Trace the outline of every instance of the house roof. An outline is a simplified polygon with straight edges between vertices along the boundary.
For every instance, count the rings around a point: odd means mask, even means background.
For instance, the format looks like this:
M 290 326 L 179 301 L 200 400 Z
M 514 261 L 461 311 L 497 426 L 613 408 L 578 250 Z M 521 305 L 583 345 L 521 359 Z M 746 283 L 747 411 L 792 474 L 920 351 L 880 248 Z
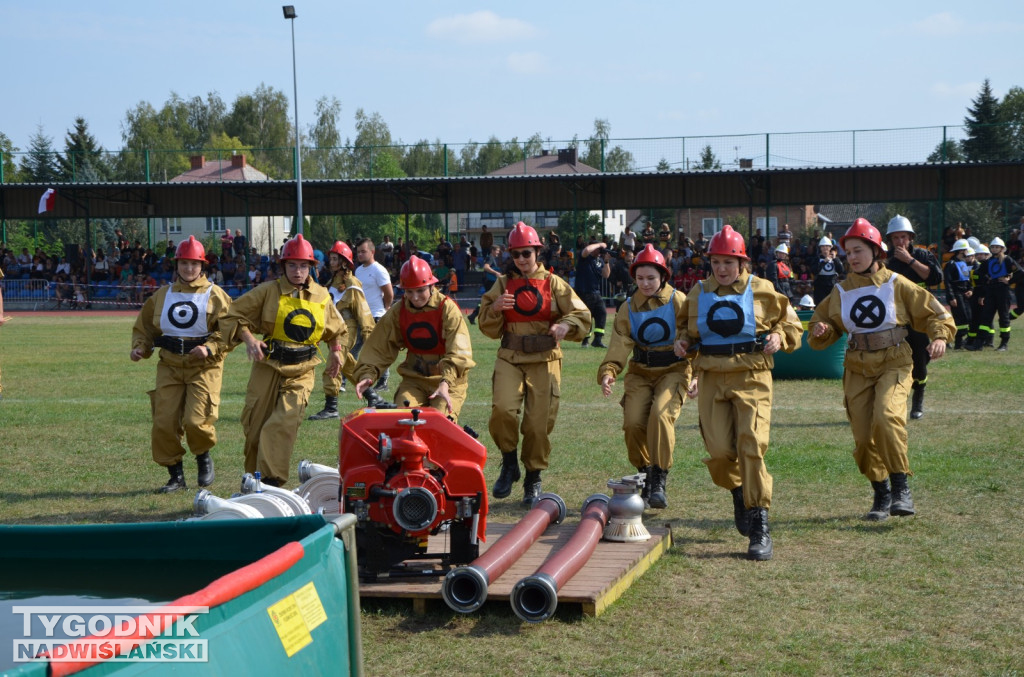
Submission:
M 268 181 L 270 176 L 248 165 L 244 155 L 235 155 L 225 160 L 207 160 L 202 156 L 194 156 L 191 160 L 193 168 L 169 180 L 170 183 L 199 182 L 244 181 Z
M 869 203 L 867 204 L 843 204 L 815 205 L 815 212 L 826 217 L 828 225 L 845 226 L 851 225 L 858 218 L 864 218 L 874 223 L 885 217 L 885 204 L 879 203 Z
M 576 148 L 570 149 L 561 149 L 554 153 L 544 150 L 541 155 L 527 158 L 521 162 L 514 163 L 490 172 L 488 176 L 522 175 L 545 174 L 580 174 L 599 173 L 600 170 L 578 161 Z

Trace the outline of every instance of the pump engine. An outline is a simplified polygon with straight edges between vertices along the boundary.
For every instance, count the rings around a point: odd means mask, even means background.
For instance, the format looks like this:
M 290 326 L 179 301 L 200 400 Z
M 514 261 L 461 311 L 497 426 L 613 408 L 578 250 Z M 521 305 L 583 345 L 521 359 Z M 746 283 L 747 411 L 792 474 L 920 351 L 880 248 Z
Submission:
M 405 560 L 440 559 L 443 567 L 471 562 L 479 555 L 479 544 L 486 536 L 487 492 L 483 471 L 487 448 L 436 409 L 380 409 L 366 408 L 355 411 L 344 419 L 341 426 L 339 449 L 339 501 L 342 510 L 357 516 L 357 558 L 362 578 L 375 578 L 383 574 L 398 575 L 394 568 Z M 428 536 L 446 533 L 444 552 L 427 554 Z

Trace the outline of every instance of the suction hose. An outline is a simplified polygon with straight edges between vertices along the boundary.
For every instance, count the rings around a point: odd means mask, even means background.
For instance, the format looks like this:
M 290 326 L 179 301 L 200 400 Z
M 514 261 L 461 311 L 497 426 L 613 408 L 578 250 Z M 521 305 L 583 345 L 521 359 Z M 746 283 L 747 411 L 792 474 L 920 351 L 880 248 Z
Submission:
M 543 533 L 549 525 L 562 523 L 566 515 L 566 504 L 557 494 L 543 492 L 533 508 L 508 532 L 469 565 L 459 567 L 447 573 L 442 588 L 442 598 L 452 610 L 462 613 L 469 613 L 478 609 L 486 601 L 489 583 L 499 577 L 526 552 Z
M 581 520 L 570 540 L 546 561 L 537 572 L 518 581 L 513 588 L 510 599 L 513 610 L 523 621 L 538 622 L 548 619 L 557 609 L 557 591 L 582 568 L 591 556 L 600 540 L 609 517 L 609 497 L 603 494 L 593 494 L 583 502 Z

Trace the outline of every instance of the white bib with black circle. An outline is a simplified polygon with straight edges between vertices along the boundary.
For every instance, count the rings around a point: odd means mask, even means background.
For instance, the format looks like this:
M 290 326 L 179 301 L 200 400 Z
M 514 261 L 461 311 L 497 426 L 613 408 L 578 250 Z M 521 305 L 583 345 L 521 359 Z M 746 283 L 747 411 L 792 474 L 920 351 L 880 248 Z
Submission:
M 837 286 L 841 301 L 841 314 L 844 325 L 848 333 L 870 333 L 892 329 L 898 326 L 895 301 L 895 275 L 879 287 L 870 285 L 845 292 L 841 284 Z
M 212 285 L 202 292 L 190 293 L 167 291 L 159 322 L 163 335 L 184 338 L 193 338 L 204 337 L 209 334 L 207 323 L 207 310 L 212 289 Z

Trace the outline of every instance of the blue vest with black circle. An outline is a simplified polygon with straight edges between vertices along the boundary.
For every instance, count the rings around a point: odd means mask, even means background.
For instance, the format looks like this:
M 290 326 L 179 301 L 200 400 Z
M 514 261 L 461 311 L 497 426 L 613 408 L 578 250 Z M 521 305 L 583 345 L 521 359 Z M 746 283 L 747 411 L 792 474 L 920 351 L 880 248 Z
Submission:
M 626 307 L 629 308 L 630 331 L 632 339 L 641 347 L 648 348 L 668 346 L 674 343 L 676 335 L 676 320 L 674 298 L 676 292 L 674 291 L 668 302 L 656 309 L 645 311 L 632 311 L 631 306 L 631 298 L 626 300 Z
M 753 292 L 751 284 L 753 276 L 749 276 L 747 285 L 742 294 L 733 294 L 719 295 L 714 292 L 705 291 L 703 281 L 699 282 L 701 292 L 698 297 L 698 307 L 697 322 L 701 343 L 707 345 L 731 345 L 751 342 L 756 339 L 756 327 Z

